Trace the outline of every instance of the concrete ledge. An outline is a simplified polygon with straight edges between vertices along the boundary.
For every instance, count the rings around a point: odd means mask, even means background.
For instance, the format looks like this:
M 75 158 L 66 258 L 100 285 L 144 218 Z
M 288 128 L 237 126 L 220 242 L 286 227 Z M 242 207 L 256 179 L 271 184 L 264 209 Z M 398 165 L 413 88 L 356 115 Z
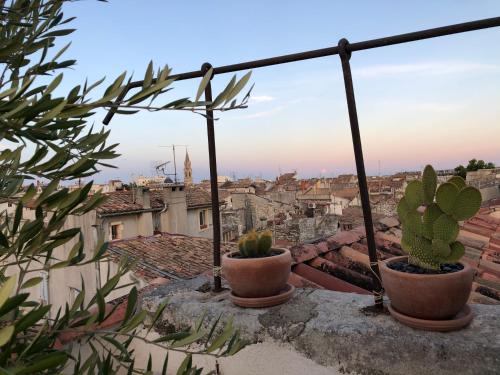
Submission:
M 158 332 L 167 326 L 181 327 L 193 324 L 205 310 L 208 318 L 215 319 L 221 314 L 226 318 L 232 315 L 243 336 L 253 343 L 263 343 L 287 348 L 293 356 L 299 355 L 315 363 L 308 375 L 326 373 L 327 368 L 343 373 L 379 375 L 392 374 L 482 374 L 500 374 L 500 306 L 472 305 L 475 316 L 473 323 L 467 328 L 457 332 L 447 333 L 436 333 L 413 330 L 398 323 L 386 314 L 372 315 L 362 309 L 372 304 L 372 297 L 354 294 L 312 289 L 298 289 L 293 299 L 284 305 L 263 309 L 244 309 L 233 306 L 225 294 L 214 295 L 209 290 L 206 277 L 199 277 L 191 280 L 172 283 L 158 287 L 142 296 L 142 304 L 145 309 L 154 311 L 160 302 L 168 297 L 170 302 L 158 327 Z M 250 374 L 252 371 L 239 371 L 238 374 Z M 236 372 L 223 370 L 222 374 L 231 374 Z

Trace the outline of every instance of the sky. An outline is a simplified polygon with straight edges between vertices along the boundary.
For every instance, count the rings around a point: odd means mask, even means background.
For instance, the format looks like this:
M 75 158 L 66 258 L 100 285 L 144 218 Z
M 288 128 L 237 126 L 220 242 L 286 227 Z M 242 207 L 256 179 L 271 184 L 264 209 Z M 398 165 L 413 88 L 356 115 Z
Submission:
M 216 66 L 333 46 L 343 37 L 353 42 L 479 19 L 500 16 L 500 2 L 496 0 L 468 1 L 427 1 L 411 2 L 389 1 L 204 1 L 176 2 L 161 0 L 111 0 L 107 3 L 87 0 L 68 4 L 65 15 L 79 17 L 72 24 L 78 30 L 64 39 L 73 43 L 65 56 L 78 59 L 77 67 L 65 74 L 64 88 L 70 88 L 88 78 L 90 82 L 106 76 L 109 83 L 123 71 L 133 73 L 136 79 L 141 79 L 150 60 L 157 66 L 167 64 L 176 72 L 198 70 L 205 60 Z M 351 62 L 367 174 L 388 174 L 403 170 L 417 170 L 429 163 L 440 169 L 452 168 L 473 158 L 500 163 L 500 27 L 354 53 Z M 300 177 L 331 176 L 343 173 L 356 173 L 339 56 L 333 56 L 253 70 L 251 82 L 256 84 L 248 108 L 220 114 L 216 126 L 217 158 L 219 175 L 272 178 L 281 172 L 296 170 Z M 111 178 L 130 180 L 140 175 L 154 175 L 153 165 L 172 160 L 172 150 L 161 146 L 174 144 L 186 145 L 192 162 L 194 180 L 201 180 L 209 176 L 205 118 L 192 113 L 142 113 L 132 116 L 115 116 L 111 124 L 111 142 L 118 142 L 121 155 L 114 163 L 119 169 L 104 170 L 95 180 L 103 183 Z M 186 96 L 194 96 L 200 80 L 176 82 L 175 89 L 166 95 L 165 102 Z M 233 75 L 227 74 L 214 78 L 214 91 L 220 91 Z M 178 167 L 181 171 L 186 147 L 177 147 Z M 101 126 L 104 113 L 99 111 L 92 121 Z

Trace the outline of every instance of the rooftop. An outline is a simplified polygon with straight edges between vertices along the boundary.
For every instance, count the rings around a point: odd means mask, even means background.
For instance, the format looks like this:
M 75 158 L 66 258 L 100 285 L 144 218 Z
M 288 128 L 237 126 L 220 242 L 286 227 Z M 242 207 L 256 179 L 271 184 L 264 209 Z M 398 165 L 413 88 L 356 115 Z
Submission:
M 104 204 L 100 206 L 97 210 L 100 215 L 105 215 L 150 210 L 162 210 L 165 206 L 163 189 L 149 191 L 150 203 L 150 208 L 144 207 L 139 198 L 137 191 L 133 190 L 115 191 L 106 194 L 107 198 Z M 194 208 L 207 207 L 211 207 L 211 196 L 209 192 L 199 187 L 186 187 L 186 201 L 188 209 Z
M 188 208 L 193 208 L 210 207 L 212 202 L 210 193 L 202 188 L 198 187 L 190 187 L 186 189 L 186 199 Z M 219 197 L 220 201 L 222 199 Z
M 114 241 L 110 242 L 108 250 L 112 259 L 116 259 L 120 257 L 127 257 L 137 262 L 133 269 L 134 272 L 146 280 L 152 280 L 159 277 L 170 279 L 181 279 L 193 277 L 206 272 L 212 269 L 212 249 L 213 243 L 210 239 L 174 234 L 162 233 L 148 237 L 138 237 L 130 239 Z M 229 245 L 221 244 L 221 252 L 223 253 L 230 250 L 234 245 Z
M 99 214 L 103 215 L 145 210 L 145 209 L 138 199 L 136 191 L 128 190 L 124 190 L 120 191 L 116 191 L 105 194 L 108 199 L 96 210 Z M 150 194 L 150 201 L 151 209 L 164 209 L 163 197 L 158 194 Z

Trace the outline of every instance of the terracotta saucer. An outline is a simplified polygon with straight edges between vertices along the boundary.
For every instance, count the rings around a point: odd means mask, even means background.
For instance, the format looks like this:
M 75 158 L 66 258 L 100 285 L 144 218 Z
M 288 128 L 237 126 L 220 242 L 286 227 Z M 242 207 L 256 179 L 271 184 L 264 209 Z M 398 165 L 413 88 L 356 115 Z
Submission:
M 230 299 L 234 304 L 242 307 L 255 308 L 269 307 L 281 304 L 289 300 L 292 296 L 294 292 L 295 288 L 292 284 L 287 284 L 285 288 L 278 294 L 274 296 L 257 298 L 245 298 L 234 295 L 231 291 L 230 295 Z
M 388 307 L 389 311 L 393 318 L 406 325 L 416 329 L 431 331 L 445 332 L 458 330 L 468 325 L 473 320 L 473 314 L 470 306 L 466 304 L 462 310 L 452 319 L 446 320 L 429 320 L 414 318 L 403 314 L 397 311 L 390 305 Z

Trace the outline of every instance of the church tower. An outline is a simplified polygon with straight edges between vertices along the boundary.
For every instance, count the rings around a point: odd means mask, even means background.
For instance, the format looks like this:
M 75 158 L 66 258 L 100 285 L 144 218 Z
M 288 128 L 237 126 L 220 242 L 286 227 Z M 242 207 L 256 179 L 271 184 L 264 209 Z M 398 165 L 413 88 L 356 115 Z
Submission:
M 192 184 L 192 171 L 191 162 L 187 151 L 186 149 L 186 154 L 184 164 L 184 182 L 185 186 L 188 186 Z

